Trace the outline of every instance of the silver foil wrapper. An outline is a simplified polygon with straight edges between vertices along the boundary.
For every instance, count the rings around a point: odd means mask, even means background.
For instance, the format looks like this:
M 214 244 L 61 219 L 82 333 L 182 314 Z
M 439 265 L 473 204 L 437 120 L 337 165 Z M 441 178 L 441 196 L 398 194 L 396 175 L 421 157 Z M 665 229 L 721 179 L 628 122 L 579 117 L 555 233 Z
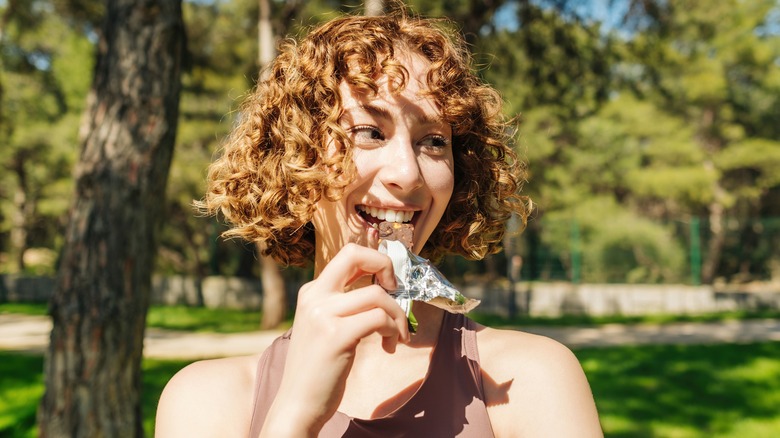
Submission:
M 467 313 L 476 307 L 481 301 L 474 299 L 466 298 L 432 265 L 430 261 L 415 254 L 408 250 L 400 241 L 383 240 L 379 246 L 379 251 L 389 256 L 392 261 L 399 289 L 388 291 L 399 304 L 408 316 L 412 301 L 422 301 L 452 313 Z

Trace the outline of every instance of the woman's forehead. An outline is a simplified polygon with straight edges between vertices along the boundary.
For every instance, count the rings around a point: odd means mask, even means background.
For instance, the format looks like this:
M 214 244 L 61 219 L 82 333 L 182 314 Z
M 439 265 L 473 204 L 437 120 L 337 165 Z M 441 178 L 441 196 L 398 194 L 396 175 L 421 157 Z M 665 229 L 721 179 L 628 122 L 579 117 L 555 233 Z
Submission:
M 406 50 L 397 51 L 392 59 L 404 69 L 404 86 L 399 88 L 401 79 L 394 74 L 389 74 L 385 71 L 380 70 L 377 76 L 372 79 L 378 88 L 379 96 L 388 96 L 394 94 L 394 89 L 406 94 L 410 93 L 419 95 L 419 99 L 425 99 L 429 87 L 426 79 L 432 63 L 420 54 Z M 352 96 L 362 100 L 371 99 L 373 94 L 371 90 L 353 86 L 347 80 L 342 80 L 339 87 L 342 98 Z M 350 73 L 358 73 L 360 69 L 356 62 L 350 62 Z

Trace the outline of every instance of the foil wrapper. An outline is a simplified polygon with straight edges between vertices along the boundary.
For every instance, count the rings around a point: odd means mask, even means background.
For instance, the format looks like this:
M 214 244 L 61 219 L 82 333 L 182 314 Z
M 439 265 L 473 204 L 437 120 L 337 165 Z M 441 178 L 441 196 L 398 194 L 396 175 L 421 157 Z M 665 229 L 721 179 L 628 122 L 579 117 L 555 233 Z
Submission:
M 399 241 L 383 240 L 379 246 L 379 251 L 389 256 L 392 261 L 399 289 L 387 291 L 410 317 L 411 301 L 422 301 L 452 313 L 467 313 L 476 307 L 481 301 L 474 299 L 466 298 L 434 267 L 430 261 L 411 252 Z

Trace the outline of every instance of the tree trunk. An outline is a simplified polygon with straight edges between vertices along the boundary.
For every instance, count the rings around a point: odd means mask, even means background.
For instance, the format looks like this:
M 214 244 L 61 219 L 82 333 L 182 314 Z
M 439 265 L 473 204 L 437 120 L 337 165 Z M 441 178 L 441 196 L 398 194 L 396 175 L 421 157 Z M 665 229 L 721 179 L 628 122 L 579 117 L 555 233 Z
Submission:
M 14 207 L 10 219 L 11 224 L 10 237 L 10 255 L 14 264 L 16 271 L 21 273 L 25 270 L 24 255 L 27 248 L 28 232 L 27 233 L 29 203 L 25 188 L 25 180 L 23 168 L 17 172 L 18 178 L 18 184 L 14 193 L 13 202 Z
M 724 207 L 717 201 L 710 204 L 709 209 L 709 227 L 711 235 L 707 247 L 704 259 L 702 265 L 702 282 L 705 284 L 712 284 L 715 279 L 720 262 L 723 248 L 725 243 L 725 235 L 726 233 L 723 214 Z
M 40 406 L 38 421 L 41 437 L 143 437 L 140 397 L 142 348 L 157 238 L 156 234 L 161 218 L 166 184 L 175 138 L 178 115 L 181 62 L 184 39 L 180 0 L 108 0 L 102 31 L 98 43 L 94 80 L 82 128 L 82 152 L 75 171 L 76 188 L 55 288 L 50 307 L 54 325 L 45 363 L 46 390 Z
M 271 257 L 262 255 L 264 247 L 263 242 L 256 242 L 261 265 L 261 279 L 263 291 L 261 329 L 273 329 L 279 326 L 286 318 L 287 306 L 285 280 L 278 265 Z M 266 66 L 272 61 L 275 54 L 276 37 L 273 31 L 270 0 L 259 0 L 258 39 L 258 60 L 261 77 L 265 72 Z
M 258 64 L 261 70 L 261 74 L 263 69 L 272 61 L 275 54 L 275 45 L 276 39 L 274 35 L 271 20 L 271 9 L 270 0 L 259 0 L 258 40 Z
M 263 290 L 262 312 L 261 329 L 267 330 L 276 328 L 285 320 L 287 311 L 287 305 L 285 281 L 280 269 L 276 261 L 272 257 L 260 255 L 261 267 L 261 279 Z M 263 247 L 263 243 L 257 243 L 258 251 L 262 255 Z
M 364 15 L 367 16 L 379 16 L 384 14 L 384 10 L 385 6 L 384 4 L 384 0 L 365 0 Z
M 710 237 L 702 264 L 702 283 L 711 285 L 715 279 L 721 259 L 723 248 L 725 244 L 726 233 L 724 221 L 727 193 L 721 182 L 721 176 L 712 183 L 713 201 L 708 205 Z M 700 121 L 699 136 L 702 143 L 702 148 L 709 157 L 717 156 L 723 149 L 723 140 L 712 136 L 711 132 L 716 120 L 716 111 L 712 108 L 705 108 L 702 112 Z M 707 158 L 703 163 L 705 170 L 711 173 L 717 173 L 717 167 L 711 158 Z

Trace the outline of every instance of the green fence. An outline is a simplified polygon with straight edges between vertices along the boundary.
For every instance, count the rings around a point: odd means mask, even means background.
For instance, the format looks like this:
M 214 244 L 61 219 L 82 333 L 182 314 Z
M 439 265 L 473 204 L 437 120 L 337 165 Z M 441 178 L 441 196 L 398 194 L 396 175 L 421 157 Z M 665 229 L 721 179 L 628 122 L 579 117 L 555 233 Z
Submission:
M 658 222 L 644 220 L 639 223 L 617 223 L 586 224 L 575 219 L 554 221 L 543 219 L 531 222 L 523 234 L 515 238 L 499 258 L 501 264 L 514 255 L 522 256 L 521 278 L 525 280 L 620 283 L 675 283 L 698 284 L 720 280 L 732 282 L 765 281 L 780 278 L 780 217 L 747 219 L 727 218 L 714 225 L 706 218 L 691 217 L 687 219 Z

